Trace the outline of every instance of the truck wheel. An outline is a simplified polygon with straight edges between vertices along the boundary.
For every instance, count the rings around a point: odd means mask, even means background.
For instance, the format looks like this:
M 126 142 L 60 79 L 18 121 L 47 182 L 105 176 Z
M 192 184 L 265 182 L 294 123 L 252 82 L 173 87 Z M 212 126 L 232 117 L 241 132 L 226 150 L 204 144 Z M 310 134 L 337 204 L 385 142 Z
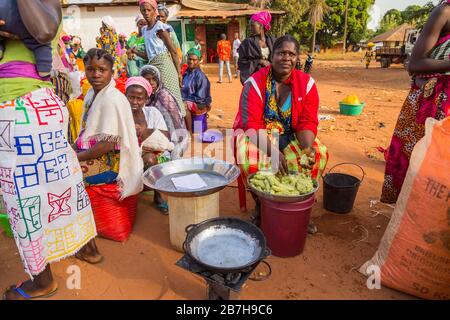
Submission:
M 389 62 L 387 58 L 381 58 L 380 62 L 381 64 L 381 68 L 388 68 L 389 66 Z

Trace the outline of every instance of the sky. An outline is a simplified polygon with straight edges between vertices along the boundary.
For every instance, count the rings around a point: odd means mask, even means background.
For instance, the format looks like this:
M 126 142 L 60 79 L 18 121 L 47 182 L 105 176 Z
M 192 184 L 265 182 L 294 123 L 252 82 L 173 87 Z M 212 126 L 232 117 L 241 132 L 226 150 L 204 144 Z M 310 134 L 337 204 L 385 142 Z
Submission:
M 374 6 L 371 10 L 371 16 L 372 18 L 368 25 L 369 29 L 376 29 L 384 13 L 393 8 L 401 10 L 405 9 L 407 6 L 416 4 L 417 5 L 423 5 L 430 1 L 428 0 L 376 0 Z M 436 3 L 438 0 L 433 1 Z

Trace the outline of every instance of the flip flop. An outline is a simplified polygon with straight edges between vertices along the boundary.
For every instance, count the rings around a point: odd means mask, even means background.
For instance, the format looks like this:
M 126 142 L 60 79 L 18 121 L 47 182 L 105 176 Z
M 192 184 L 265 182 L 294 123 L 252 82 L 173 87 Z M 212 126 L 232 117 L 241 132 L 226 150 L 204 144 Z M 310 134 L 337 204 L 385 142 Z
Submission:
M 165 202 L 161 202 L 163 203 L 155 203 L 154 206 L 156 208 L 164 215 L 168 215 L 169 207 L 168 209 L 168 204 Z
M 15 286 L 14 285 L 9 287 L 4 293 L 2 299 L 2 300 L 6 300 L 6 293 L 9 291 L 14 291 L 16 292 L 26 300 L 41 299 L 49 298 L 50 297 L 54 295 L 55 295 L 58 290 L 58 287 L 57 287 L 51 292 L 47 294 L 37 296 L 33 296 L 33 297 L 27 294 L 24 290 L 20 288 L 23 284 L 23 282 Z

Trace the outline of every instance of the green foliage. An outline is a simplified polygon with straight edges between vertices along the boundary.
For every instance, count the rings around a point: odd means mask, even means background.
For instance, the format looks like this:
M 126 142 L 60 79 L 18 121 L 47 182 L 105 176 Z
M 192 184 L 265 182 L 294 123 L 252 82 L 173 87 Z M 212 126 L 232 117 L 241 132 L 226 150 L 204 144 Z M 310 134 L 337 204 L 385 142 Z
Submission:
M 345 0 L 327 0 L 327 4 L 333 9 L 330 14 L 326 15 L 322 23 L 320 24 L 317 36 L 317 40 L 322 46 L 331 47 L 338 42 L 342 40 L 344 35 L 345 13 Z M 374 0 L 349 0 L 348 19 L 348 27 L 347 48 L 349 44 L 358 44 L 364 37 L 367 31 L 367 24 L 369 17 L 369 9 L 374 4 Z
M 404 11 L 400 11 L 395 9 L 392 9 L 385 13 L 375 34 L 376 35 L 381 34 L 385 32 L 393 29 L 405 23 L 412 25 L 420 29 L 424 25 L 427 20 L 430 13 L 435 7 L 432 0 L 423 6 L 415 5 L 408 6 Z
M 294 33 L 297 26 L 303 22 L 304 16 L 307 11 L 309 3 L 309 0 L 300 0 L 296 1 L 288 0 L 273 0 L 271 3 L 271 8 L 275 10 L 282 10 L 286 12 L 286 16 L 279 20 L 280 21 L 275 21 L 274 29 L 278 35 L 282 35 L 288 33 Z

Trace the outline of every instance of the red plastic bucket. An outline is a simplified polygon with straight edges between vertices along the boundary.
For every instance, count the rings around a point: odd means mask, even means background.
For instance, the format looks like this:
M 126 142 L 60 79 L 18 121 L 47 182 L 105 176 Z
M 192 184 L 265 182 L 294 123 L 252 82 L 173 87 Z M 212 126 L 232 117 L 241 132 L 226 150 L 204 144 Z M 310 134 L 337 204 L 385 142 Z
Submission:
M 315 195 L 310 198 L 301 202 L 290 203 L 276 202 L 261 198 L 261 228 L 266 238 L 268 247 L 272 250 L 272 255 L 279 257 L 295 257 L 303 252 L 307 236 L 309 220 L 312 208 L 315 202 Z

